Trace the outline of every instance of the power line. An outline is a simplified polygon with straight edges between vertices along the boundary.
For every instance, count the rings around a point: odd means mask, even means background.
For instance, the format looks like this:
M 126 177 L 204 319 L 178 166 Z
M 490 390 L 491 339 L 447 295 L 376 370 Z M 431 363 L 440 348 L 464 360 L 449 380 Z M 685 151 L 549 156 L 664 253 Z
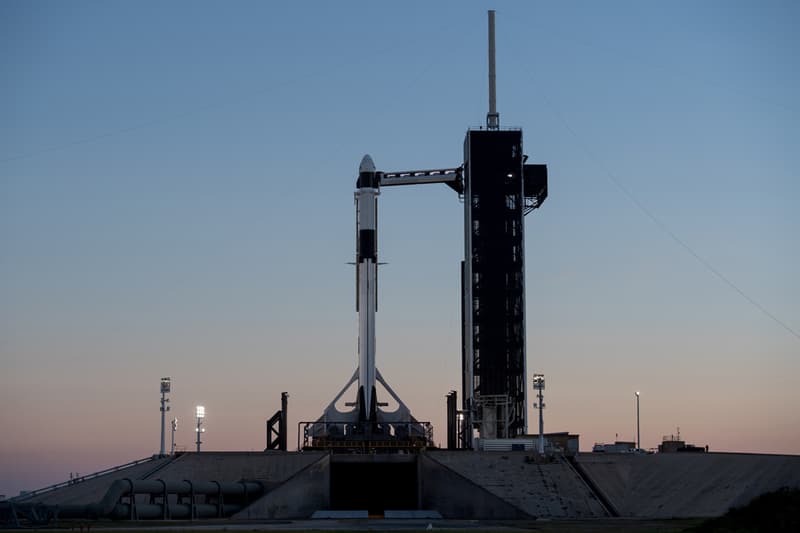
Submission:
M 653 222 L 659 229 L 667 235 L 717 278 L 727 285 L 753 306 L 800 341 L 800 334 L 745 292 L 719 270 L 684 241 L 632 194 L 603 163 L 601 159 L 588 146 L 569 124 L 565 118 L 557 109 L 546 94 L 541 93 L 552 111 L 568 132 L 572 135 L 583 150 L 603 171 L 605 175 L 624 196 L 635 205 L 637 209 Z

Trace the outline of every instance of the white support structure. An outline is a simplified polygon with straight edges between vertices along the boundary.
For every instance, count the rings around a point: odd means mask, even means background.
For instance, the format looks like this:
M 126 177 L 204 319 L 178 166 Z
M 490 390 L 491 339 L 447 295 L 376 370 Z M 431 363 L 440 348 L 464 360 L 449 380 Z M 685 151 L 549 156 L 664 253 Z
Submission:
M 175 454 L 175 436 L 177 429 L 178 425 L 178 421 L 177 417 L 176 417 L 172 419 L 171 424 L 171 450 L 170 454 L 173 455 Z
M 204 421 L 205 415 L 205 407 L 199 404 L 196 408 L 196 429 L 195 427 L 196 435 L 196 450 L 198 453 L 201 451 L 201 447 L 202 441 L 201 437 L 205 430 L 202 426 Z

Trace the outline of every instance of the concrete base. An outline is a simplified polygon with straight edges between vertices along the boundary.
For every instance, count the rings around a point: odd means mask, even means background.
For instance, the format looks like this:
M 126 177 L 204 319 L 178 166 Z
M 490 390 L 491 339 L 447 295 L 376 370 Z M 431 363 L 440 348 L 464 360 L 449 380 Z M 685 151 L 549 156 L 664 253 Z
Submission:
M 369 519 L 369 514 L 367 510 L 319 510 L 312 513 L 311 519 L 315 520 L 326 519 L 333 519 L 337 520 L 342 519 Z
M 285 519 L 308 519 L 318 510 L 344 511 L 362 508 L 373 515 L 399 509 L 402 515 L 434 511 L 448 519 L 522 520 L 533 519 L 592 519 L 607 516 L 599 495 L 623 518 L 709 517 L 722 515 L 731 507 L 745 504 L 760 494 L 784 487 L 800 487 L 800 456 L 713 453 L 636 455 L 580 454 L 576 462 L 589 484 L 564 460 L 541 462 L 525 452 L 428 451 L 418 455 L 394 454 L 336 455 L 315 452 L 291 453 L 208 452 L 185 454 L 176 459 L 145 464 L 138 469 L 127 469 L 84 483 L 80 483 L 36 496 L 35 501 L 45 504 L 62 504 L 66 502 L 94 503 L 100 501 L 113 480 L 124 478 L 207 481 L 258 480 L 269 491 L 232 518 L 252 520 Z
M 315 511 L 328 508 L 330 504 L 330 455 L 323 455 L 305 468 L 240 512 L 233 516 L 234 519 L 278 519 L 307 518 L 312 516 Z
M 800 456 L 718 453 L 665 453 L 649 455 L 591 453 L 578 455 L 577 462 L 622 517 L 650 518 L 697 517 L 711 517 L 723 515 L 732 507 L 744 505 L 759 495 L 785 487 L 800 488 Z
M 402 520 L 411 519 L 411 520 L 418 519 L 428 519 L 435 520 L 444 518 L 438 511 L 426 510 L 386 510 L 384 514 L 384 519 L 404 519 Z
M 424 508 L 437 510 L 444 518 L 496 519 L 507 520 L 536 518 L 497 496 L 468 478 L 446 466 L 434 458 L 437 454 L 425 454 L 420 457 L 420 469 L 422 504 Z
M 555 519 L 578 518 L 598 518 L 608 516 L 606 511 L 591 490 L 580 477 L 564 460 L 554 459 L 548 462 L 536 461 L 534 456 L 525 452 L 496 452 L 440 451 L 426 454 L 426 456 L 462 476 L 494 497 L 515 508 L 526 517 Z M 484 514 L 489 510 L 482 510 L 476 518 L 490 518 Z M 499 508 L 493 504 L 491 512 L 498 512 Z M 513 518 L 510 516 L 493 516 L 493 518 Z M 441 495 L 449 494 L 446 490 Z

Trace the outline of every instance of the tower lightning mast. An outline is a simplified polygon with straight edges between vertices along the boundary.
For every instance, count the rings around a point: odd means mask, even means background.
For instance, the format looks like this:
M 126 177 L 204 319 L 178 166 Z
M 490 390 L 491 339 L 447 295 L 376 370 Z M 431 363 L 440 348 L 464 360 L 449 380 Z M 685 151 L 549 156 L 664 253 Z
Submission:
M 486 121 L 488 129 L 493 130 L 499 129 L 499 114 L 496 108 L 496 74 L 495 51 L 495 10 L 488 10 L 488 53 L 489 75 L 489 110 Z

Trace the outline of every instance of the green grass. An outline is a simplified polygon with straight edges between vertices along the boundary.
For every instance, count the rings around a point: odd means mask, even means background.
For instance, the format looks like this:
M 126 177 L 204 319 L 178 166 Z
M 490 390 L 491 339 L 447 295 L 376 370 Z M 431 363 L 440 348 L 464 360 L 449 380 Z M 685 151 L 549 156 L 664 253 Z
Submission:
M 691 529 L 691 533 L 794 533 L 800 532 L 800 490 L 785 488 L 777 491 L 761 495 L 745 506 L 732 509 L 721 517 L 709 520 Z

